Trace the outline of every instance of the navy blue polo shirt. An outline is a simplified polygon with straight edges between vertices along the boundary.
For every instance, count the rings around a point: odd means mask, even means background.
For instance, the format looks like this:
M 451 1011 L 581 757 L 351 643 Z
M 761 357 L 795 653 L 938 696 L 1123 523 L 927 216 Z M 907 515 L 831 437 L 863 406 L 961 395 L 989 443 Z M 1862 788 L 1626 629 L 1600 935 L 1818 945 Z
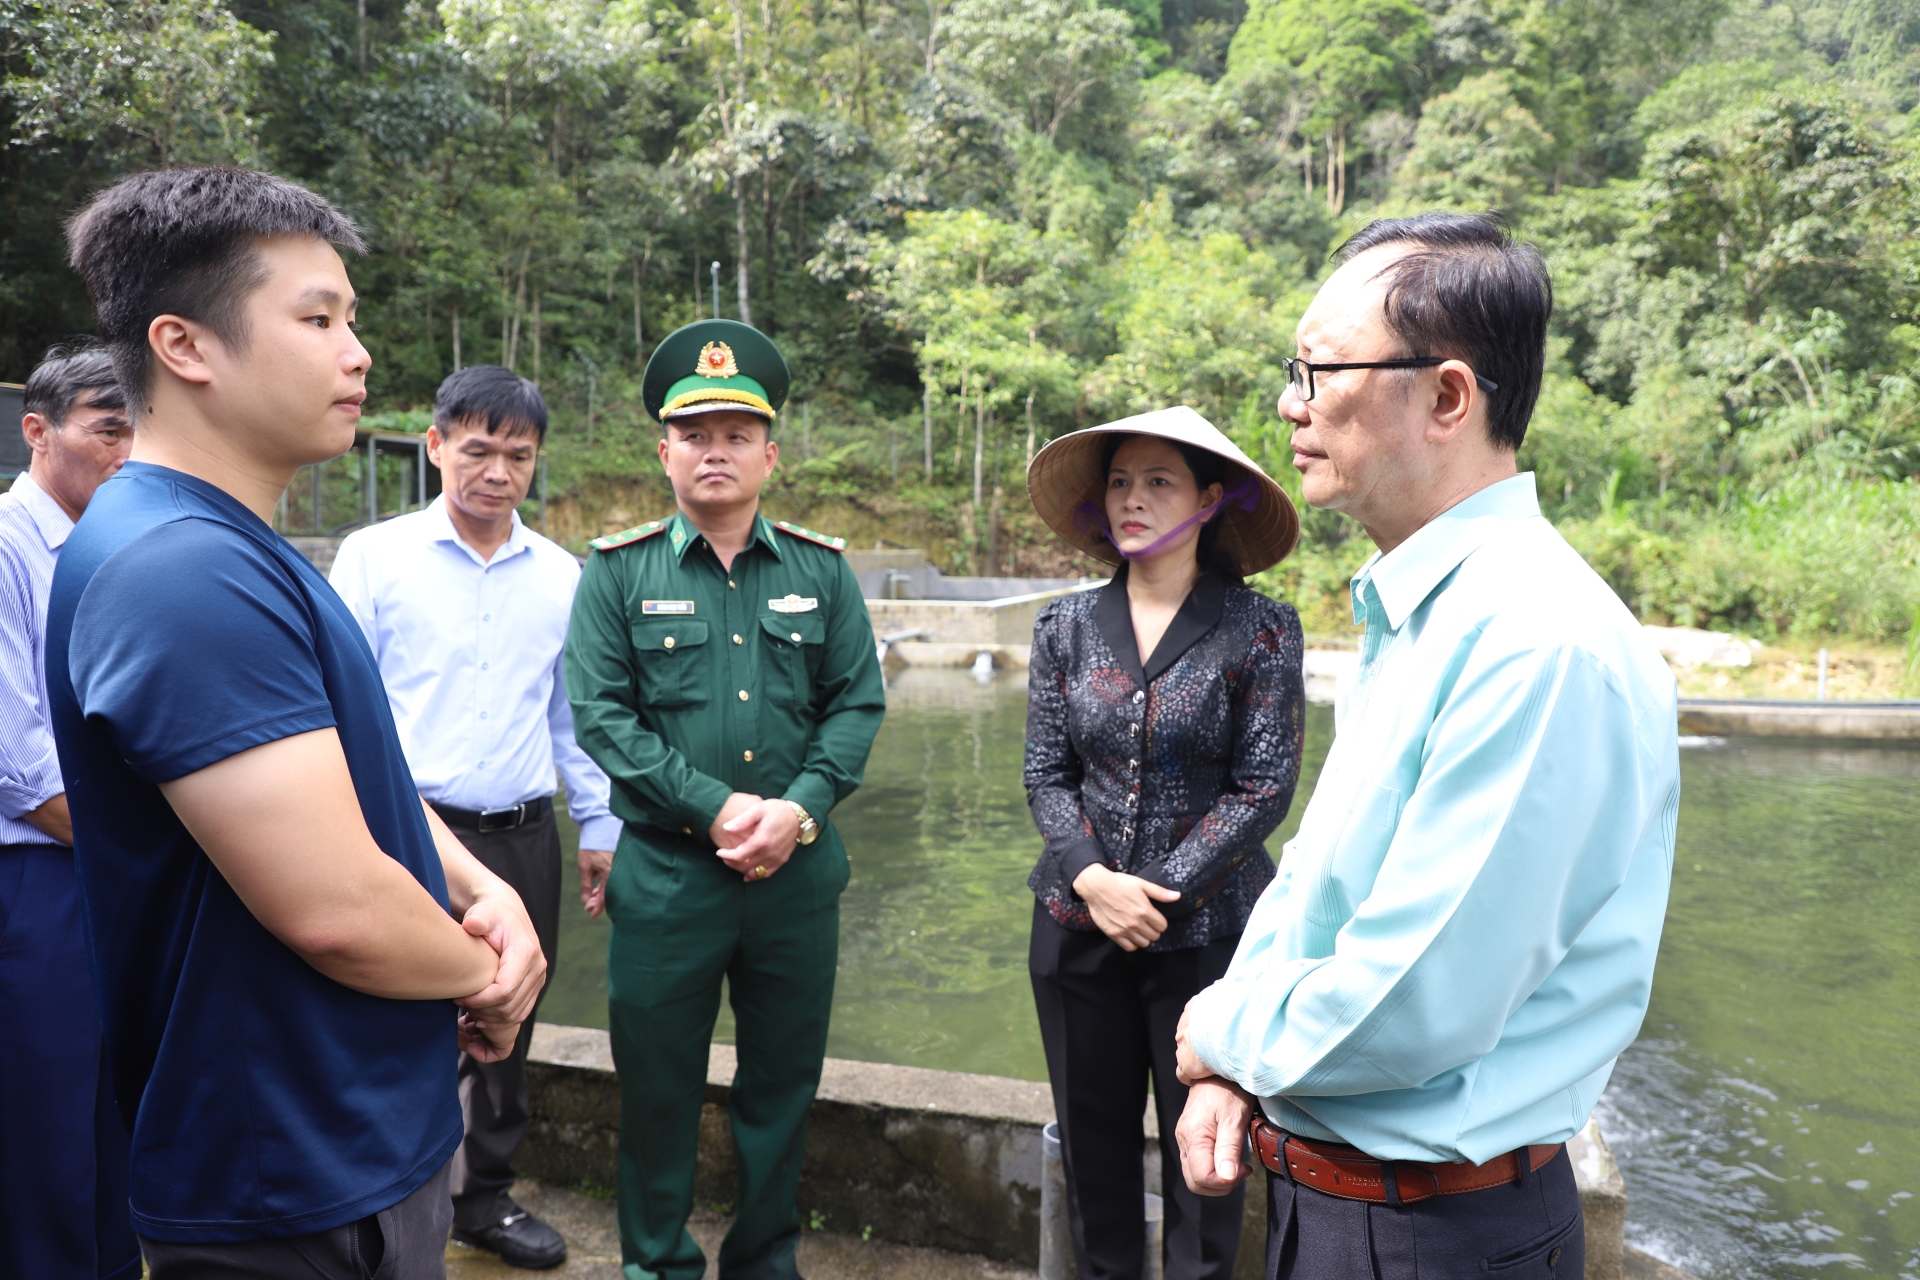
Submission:
M 51 590 L 46 653 L 53 725 L 74 819 L 76 856 L 115 1089 L 133 1138 L 131 1206 L 139 1235 L 168 1242 L 227 1242 L 328 1230 L 397 1203 L 436 1172 L 460 1143 L 455 1010 L 449 1001 L 399 1001 L 357 993 L 314 970 L 255 919 L 177 818 L 157 787 L 250 748 L 322 727 L 337 730 L 365 821 L 378 844 L 445 905 L 447 889 L 372 655 L 354 618 L 305 558 L 233 498 L 201 479 L 135 461 L 100 489 L 64 549 Z

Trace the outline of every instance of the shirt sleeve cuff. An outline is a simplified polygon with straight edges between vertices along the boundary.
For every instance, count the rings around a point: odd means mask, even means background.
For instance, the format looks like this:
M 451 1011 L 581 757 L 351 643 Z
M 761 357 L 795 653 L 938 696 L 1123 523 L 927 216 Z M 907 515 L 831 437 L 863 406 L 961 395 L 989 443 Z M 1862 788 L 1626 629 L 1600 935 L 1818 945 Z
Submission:
M 689 779 L 684 792 L 684 805 L 681 815 L 683 823 L 700 839 L 706 839 L 714 821 L 718 816 L 733 792 L 725 783 L 706 775 L 696 773 Z
M 1096 839 L 1084 837 L 1065 847 L 1060 857 L 1060 862 L 1063 879 L 1071 892 L 1074 881 L 1083 871 L 1094 864 L 1105 864 L 1104 852 Z
M 64 791 L 62 781 L 56 772 L 51 778 L 29 779 L 0 779 L 0 817 L 17 821 Z
M 817 824 L 825 826 L 834 804 L 834 795 L 830 784 L 813 775 L 802 773 L 793 780 L 782 798 L 803 807 Z
M 605 850 L 610 851 L 616 848 L 622 829 L 621 820 L 611 814 L 589 819 L 580 823 L 579 847 L 586 849 Z
M 1224 1019 L 1211 1006 L 1221 997 L 1227 994 L 1222 981 L 1201 989 L 1190 1001 L 1187 1008 L 1188 1036 L 1195 1053 L 1205 1065 L 1226 1079 L 1237 1081 L 1237 1066 L 1223 1043 L 1220 1033 Z

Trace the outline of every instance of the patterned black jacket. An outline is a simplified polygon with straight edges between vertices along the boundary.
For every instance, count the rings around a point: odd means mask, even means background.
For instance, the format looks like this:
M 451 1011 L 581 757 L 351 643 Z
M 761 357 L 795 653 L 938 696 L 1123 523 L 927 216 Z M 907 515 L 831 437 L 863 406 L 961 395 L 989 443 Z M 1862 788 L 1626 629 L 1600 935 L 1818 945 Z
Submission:
M 1302 631 L 1295 609 L 1210 575 L 1201 576 L 1143 668 L 1134 635 L 1122 569 L 1110 585 L 1049 603 L 1037 616 L 1032 653 L 1024 780 L 1032 814 L 1046 844 L 1028 884 L 1056 921 L 1072 931 L 1097 931 L 1088 907 L 1070 886 L 1095 861 L 1182 892 L 1181 900 L 1160 906 L 1170 926 L 1147 950 L 1185 949 L 1238 933 L 1275 870 L 1262 845 L 1288 812 L 1299 773 L 1305 721 Z

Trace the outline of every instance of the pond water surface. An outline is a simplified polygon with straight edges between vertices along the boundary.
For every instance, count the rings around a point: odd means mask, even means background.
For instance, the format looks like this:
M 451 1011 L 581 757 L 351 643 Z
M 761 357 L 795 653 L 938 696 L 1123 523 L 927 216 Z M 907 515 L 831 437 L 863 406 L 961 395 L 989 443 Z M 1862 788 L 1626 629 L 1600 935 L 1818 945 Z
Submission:
M 1674 888 L 1652 1006 L 1640 1039 L 1622 1058 L 1598 1115 L 1629 1183 L 1629 1241 L 1711 1280 L 1857 1275 L 1920 1278 L 1920 858 L 1920 750 L 1730 738 L 1689 744 L 1683 752 L 1683 800 Z M 964 672 L 908 668 L 889 681 L 889 713 L 859 793 L 835 813 L 855 863 L 845 899 L 831 1055 L 1042 1080 L 1045 1074 L 1024 963 L 1032 899 L 1024 884 L 1038 847 L 1019 781 L 1027 691 L 1018 674 L 981 684 Z M 604 926 L 574 910 L 564 913 L 559 972 L 541 1015 L 552 1022 L 605 1027 Z M 1307 769 L 1290 817 L 1268 846 L 1275 855 L 1292 833 L 1332 736 L 1331 708 L 1310 709 Z M 716 1036 L 732 1037 L 725 1011 Z

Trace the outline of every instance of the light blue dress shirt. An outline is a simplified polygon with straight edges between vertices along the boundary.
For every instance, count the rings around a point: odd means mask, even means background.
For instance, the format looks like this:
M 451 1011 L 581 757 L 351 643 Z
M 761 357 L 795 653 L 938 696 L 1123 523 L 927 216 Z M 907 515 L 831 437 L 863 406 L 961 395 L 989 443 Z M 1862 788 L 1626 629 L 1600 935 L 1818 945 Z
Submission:
M 1190 1033 L 1201 1060 L 1258 1097 L 1273 1123 L 1304 1137 L 1349 1143 L 1380 1159 L 1480 1162 L 1528 1143 L 1559 1143 L 1579 1131 L 1646 1013 L 1671 876 L 1679 796 L 1675 682 L 1619 599 L 1539 514 L 1532 474 L 1522 474 L 1474 494 L 1362 569 L 1351 583 L 1355 615 L 1365 626 L 1359 677 L 1339 709 L 1336 739 L 1278 876 L 1257 905 L 1227 974 L 1193 1001 Z
M 613 850 L 622 825 L 609 809 L 609 781 L 576 743 L 560 665 L 580 564 L 570 553 L 514 518 L 509 540 L 486 562 L 458 536 L 441 496 L 423 510 L 364 528 L 344 539 L 328 577 L 360 624 L 378 662 L 406 757 L 421 796 L 433 802 L 483 813 L 555 794 L 555 768 L 565 780 L 569 811 L 580 827 L 581 848 Z
M 0 844 L 53 844 L 52 838 L 21 818 L 65 790 L 49 724 L 44 655 L 45 627 L 51 581 L 60 550 L 75 525 L 56 502 L 26 474 L 20 474 L 0 500 Z

